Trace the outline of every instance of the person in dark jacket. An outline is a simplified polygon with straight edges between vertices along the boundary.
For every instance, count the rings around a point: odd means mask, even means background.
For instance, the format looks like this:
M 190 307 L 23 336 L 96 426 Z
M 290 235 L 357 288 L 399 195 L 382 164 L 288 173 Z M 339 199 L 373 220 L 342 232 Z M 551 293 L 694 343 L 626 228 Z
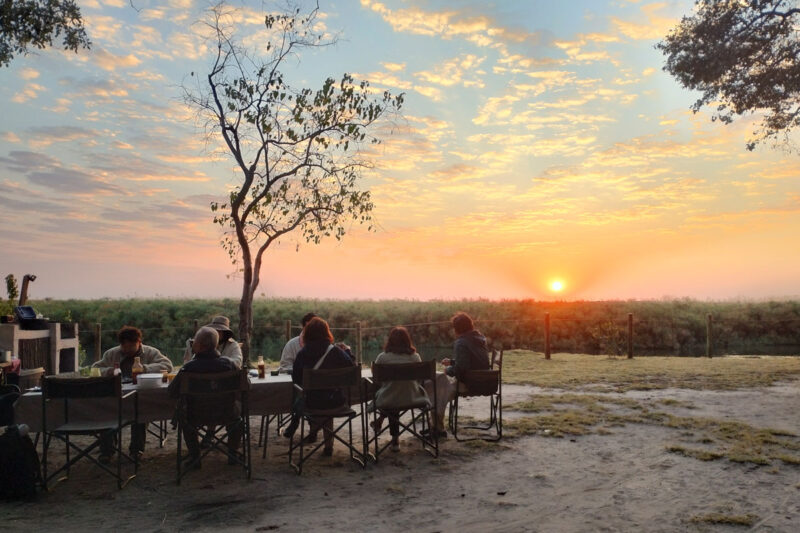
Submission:
M 485 337 L 475 329 L 473 321 L 467 313 L 460 312 L 452 317 L 451 321 L 457 338 L 454 343 L 454 358 L 443 358 L 444 374 L 437 373 L 436 383 L 437 391 L 436 419 L 432 424 L 438 433 L 439 438 L 445 438 L 448 434 L 444 428 L 444 416 L 448 403 L 455 398 L 456 390 L 455 378 L 462 378 L 465 372 L 469 370 L 481 370 L 490 368 L 489 353 Z M 433 394 L 432 384 L 426 381 L 425 388 L 431 398 Z
M 303 347 L 298 353 L 293 364 L 292 379 L 295 384 L 302 386 L 304 369 L 330 369 L 354 366 L 354 361 L 348 347 L 342 343 L 333 344 L 334 338 L 326 321 L 318 317 L 314 317 L 305 326 L 302 333 L 302 341 Z M 306 396 L 306 406 L 315 409 L 332 409 L 347 402 L 341 390 L 326 391 L 311 391 Z M 331 455 L 333 447 L 332 419 L 324 423 L 325 435 L 324 455 Z M 299 424 L 299 412 L 296 411 L 290 424 L 285 430 L 283 434 L 290 439 Z M 319 427 L 312 427 L 309 434 L 306 438 L 306 443 L 312 443 L 316 441 Z M 296 406 L 295 410 L 299 411 L 303 406 Z
M 445 373 L 449 376 L 462 379 L 465 371 L 470 370 L 484 370 L 490 368 L 489 353 L 485 337 L 475 329 L 473 321 L 468 314 L 460 312 L 452 317 L 452 322 L 457 339 L 454 343 L 454 359 L 444 358 L 441 363 L 445 366 Z
M 179 398 L 181 383 L 188 373 L 213 373 L 237 370 L 236 364 L 229 359 L 222 357 L 217 349 L 220 334 L 213 328 L 205 326 L 197 331 L 192 344 L 193 358 L 182 366 L 180 370 L 168 387 L 168 392 L 171 397 Z M 189 454 L 186 459 L 190 467 L 200 468 L 200 450 L 198 440 L 197 428 L 188 420 L 183 420 L 183 429 L 184 437 Z M 238 420 L 240 415 L 238 401 L 230 415 L 231 423 L 226 426 L 228 434 L 228 442 L 229 464 L 236 464 L 234 456 L 239 447 L 242 433 L 241 425 Z M 185 413 L 179 413 L 178 416 L 185 416 Z

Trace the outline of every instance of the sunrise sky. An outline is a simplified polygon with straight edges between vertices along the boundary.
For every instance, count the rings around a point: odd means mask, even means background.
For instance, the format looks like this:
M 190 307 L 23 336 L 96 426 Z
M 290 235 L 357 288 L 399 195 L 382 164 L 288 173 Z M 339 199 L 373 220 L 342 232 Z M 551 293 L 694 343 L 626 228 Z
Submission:
M 748 117 L 728 126 L 711 122 L 709 112 L 691 113 L 694 96 L 662 71 L 663 58 L 653 45 L 692 8 L 693 1 L 554 1 L 320 0 L 322 25 L 340 38 L 337 46 L 307 54 L 284 71 L 294 84 L 317 88 L 324 77 L 350 72 L 377 88 L 406 93 L 404 119 L 374 155 L 375 168 L 362 181 L 374 194 L 376 232 L 354 225 L 343 240 L 315 246 L 288 239 L 270 253 L 261 275 L 263 295 L 329 298 L 470 298 L 611 299 L 679 297 L 714 299 L 800 296 L 800 155 L 764 146 L 751 153 L 744 148 L 755 120 Z M 0 72 L 3 117 L 0 123 L 0 274 L 39 275 L 30 288 L 31 298 L 153 297 L 237 297 L 241 290 L 212 220 L 209 202 L 224 197 L 237 178 L 229 161 L 214 157 L 179 90 L 191 72 L 206 73 L 212 56 L 199 33 L 208 2 L 181 0 L 115 0 L 78 0 L 93 47 L 78 53 L 49 50 L 16 59 Z M 262 2 L 236 2 L 241 37 L 257 45 L 263 26 Z

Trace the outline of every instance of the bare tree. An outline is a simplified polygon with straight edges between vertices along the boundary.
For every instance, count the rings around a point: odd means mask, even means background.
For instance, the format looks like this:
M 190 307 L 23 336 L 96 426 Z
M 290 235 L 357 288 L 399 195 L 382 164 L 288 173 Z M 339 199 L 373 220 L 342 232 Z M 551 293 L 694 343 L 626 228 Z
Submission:
M 369 191 L 357 187 L 363 170 L 370 166 L 364 148 L 380 141 L 374 133 L 381 122 L 400 111 L 404 95 L 374 94 L 366 80 L 358 83 L 346 73 L 338 81 L 329 77 L 318 90 L 291 87 L 281 71 L 304 50 L 331 45 L 336 41 L 318 30 L 318 5 L 306 13 L 294 7 L 264 16 L 268 37 L 261 48 L 263 55 L 246 50 L 237 40 L 226 20 L 231 11 L 222 3 L 211 9 L 208 24 L 213 34 L 214 59 L 209 72 L 193 91 L 185 88 L 184 99 L 206 119 L 207 132 L 222 143 L 235 164 L 240 180 L 225 202 L 211 204 L 215 222 L 224 228 L 223 245 L 242 277 L 242 290 L 239 308 L 239 335 L 245 357 L 249 357 L 253 299 L 260 282 L 260 272 L 266 251 L 281 238 L 293 233 L 300 239 L 313 243 L 330 236 L 341 239 L 346 231 L 346 225 L 354 221 L 370 225 L 373 206 Z
M 733 121 L 735 117 L 761 110 L 766 111 L 760 128 L 747 143 L 747 149 L 752 151 L 758 143 L 768 139 L 778 139 L 782 133 L 785 146 L 789 145 L 788 133 L 800 124 L 800 9 L 796 0 L 696 0 L 696 12 L 690 16 L 683 17 L 679 25 L 657 46 L 668 58 L 664 70 L 675 77 L 684 87 L 700 91 L 701 95 L 691 108 L 696 112 L 707 105 L 716 105 L 716 112 L 713 118 L 727 124 Z

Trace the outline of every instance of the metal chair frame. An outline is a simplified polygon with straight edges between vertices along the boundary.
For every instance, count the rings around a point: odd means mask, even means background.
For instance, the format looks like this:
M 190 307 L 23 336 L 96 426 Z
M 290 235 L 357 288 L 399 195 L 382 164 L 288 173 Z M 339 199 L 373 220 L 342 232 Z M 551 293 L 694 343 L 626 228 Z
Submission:
M 436 360 L 432 361 L 397 364 L 372 364 L 372 379 L 377 390 L 381 383 L 397 381 L 432 381 L 434 394 L 433 403 L 429 401 L 427 406 L 414 405 L 400 406 L 388 409 L 375 406 L 373 410 L 373 435 L 369 440 L 368 444 L 374 444 L 374 455 L 370 455 L 376 462 L 380 454 L 390 446 L 391 440 L 379 446 L 379 436 L 389 431 L 388 425 L 376 431 L 378 412 L 397 416 L 399 423 L 399 430 L 398 437 L 407 432 L 421 441 L 424 450 L 438 458 L 439 449 L 438 434 L 430 428 L 429 414 L 434 412 L 437 400 L 436 371 Z M 400 418 L 410 412 L 411 419 L 405 423 Z M 421 423 L 420 431 L 417 431 L 417 422 Z M 424 435 L 427 427 L 428 437 Z
M 503 350 L 492 350 L 491 368 L 487 370 L 470 370 L 465 373 L 462 380 L 456 380 L 456 392 L 455 397 L 450 406 L 449 417 L 449 425 L 455 439 L 460 442 L 476 440 L 481 440 L 493 442 L 502 439 L 502 366 Z M 485 425 L 475 424 L 462 426 L 462 429 L 470 429 L 488 432 L 475 437 L 459 437 L 458 432 L 459 397 L 489 396 L 489 422 Z
M 211 373 L 196 373 L 186 372 L 181 378 L 178 403 L 177 448 L 177 472 L 176 481 L 178 485 L 189 470 L 189 465 L 182 469 L 182 450 L 184 426 L 190 424 L 197 429 L 198 442 L 205 437 L 211 446 L 201 449 L 199 459 L 203 458 L 214 450 L 221 452 L 230 458 L 226 444 L 228 434 L 225 428 L 232 420 L 223 420 L 221 413 L 227 406 L 225 402 L 231 402 L 231 409 L 236 400 L 240 400 L 240 415 L 233 423 L 242 424 L 242 453 L 231 457 L 245 470 L 248 481 L 252 475 L 248 392 L 249 388 L 249 380 L 246 369 Z M 201 413 L 194 413 L 191 405 L 194 400 L 200 400 L 206 405 L 218 407 L 221 411 L 205 411 Z
M 330 409 L 317 409 L 304 407 L 303 412 L 298 414 L 300 418 L 300 431 L 299 442 L 295 443 L 296 432 L 290 441 L 289 450 L 289 460 L 299 476 L 302 472 L 303 464 L 323 446 L 325 440 L 324 435 L 328 430 L 324 428 L 324 422 L 338 418 L 345 419 L 331 430 L 334 440 L 342 443 L 348 448 L 351 460 L 357 462 L 362 468 L 366 468 L 366 427 L 364 413 L 364 398 L 360 364 L 355 366 L 330 369 L 304 369 L 302 388 L 295 384 L 296 393 L 305 399 L 308 393 L 313 391 L 338 389 L 344 391 L 346 404 Z M 306 423 L 322 426 L 323 438 L 309 452 L 305 454 L 305 427 Z M 362 449 L 358 450 L 353 444 L 352 420 L 359 417 L 361 425 Z M 358 396 L 359 411 L 352 410 L 354 388 Z M 338 434 L 346 425 L 348 429 L 348 441 L 341 438 Z M 299 448 L 299 458 L 297 464 L 293 460 L 294 450 Z
M 54 376 L 45 376 L 42 381 L 42 432 L 43 437 L 42 476 L 42 485 L 45 490 L 49 490 L 48 482 L 63 472 L 67 475 L 58 479 L 56 483 L 68 479 L 70 467 L 81 459 L 86 458 L 117 479 L 118 490 L 122 488 L 138 474 L 138 455 L 131 456 L 122 452 L 122 428 L 138 423 L 138 397 L 135 390 L 122 394 L 121 375 L 107 377 L 71 378 L 65 379 Z M 99 401 L 114 399 L 116 404 L 116 419 L 82 422 L 73 422 L 69 421 L 70 401 L 75 399 L 95 399 Z M 117 455 L 116 472 L 89 454 L 100 445 L 101 437 L 109 431 L 116 433 L 115 451 Z M 65 442 L 66 452 L 66 463 L 54 472 L 48 474 L 48 452 L 52 437 Z M 48 428 L 47 417 L 48 406 L 54 399 L 63 400 L 64 422 L 54 428 Z M 89 446 L 82 448 L 69 439 L 73 435 L 88 435 L 96 437 Z M 134 398 L 134 415 L 132 419 L 123 418 L 123 400 Z M 134 463 L 134 474 L 126 478 L 122 476 L 122 459 Z M 70 450 L 77 451 L 76 457 L 70 457 Z

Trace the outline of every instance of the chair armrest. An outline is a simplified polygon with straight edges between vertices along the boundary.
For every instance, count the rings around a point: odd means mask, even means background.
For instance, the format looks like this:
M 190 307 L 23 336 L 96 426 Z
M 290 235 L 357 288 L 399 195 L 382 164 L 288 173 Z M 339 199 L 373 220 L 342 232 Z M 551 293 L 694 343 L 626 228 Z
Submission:
M 132 390 L 126 393 L 127 394 L 122 395 L 122 399 L 126 399 L 132 396 L 132 395 L 136 395 L 137 391 L 138 390 Z

